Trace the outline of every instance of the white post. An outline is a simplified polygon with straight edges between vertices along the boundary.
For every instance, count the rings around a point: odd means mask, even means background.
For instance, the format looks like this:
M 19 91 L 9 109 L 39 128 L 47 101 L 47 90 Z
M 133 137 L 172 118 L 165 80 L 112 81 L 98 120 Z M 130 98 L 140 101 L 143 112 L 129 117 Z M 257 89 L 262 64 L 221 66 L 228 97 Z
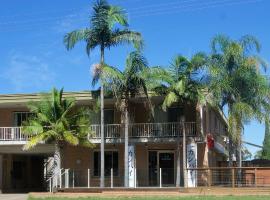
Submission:
M 3 173 L 2 175 L 3 169 L 3 157 L 4 156 L 0 155 L 0 193 L 2 193 L 2 189 L 3 185 L 2 186 L 3 179 L 2 181 L 3 177 Z
M 111 168 L 111 188 L 113 188 L 113 168 Z
M 58 183 L 58 175 L 56 174 L 54 178 L 55 180 L 55 186 L 57 189 Z
M 137 187 L 137 169 L 135 167 L 134 171 L 135 175 L 135 180 L 134 178 L 135 184 L 134 183 L 135 187 L 136 189 Z
M 74 187 L 74 169 L 73 171 L 73 175 L 72 179 L 73 189 Z
M 62 188 L 62 169 L 60 169 L 59 174 L 59 180 L 60 188 Z
M 49 191 L 52 192 L 52 178 L 50 178 L 49 181 Z
M 90 188 L 90 169 L 88 169 L 88 188 Z
M 183 174 L 184 188 L 188 187 L 187 186 L 187 167 L 186 152 L 186 138 L 185 125 L 184 121 L 182 121 L 183 131 Z
M 160 178 L 159 176 L 160 184 L 160 188 L 162 188 L 162 168 L 160 168 Z
M 69 188 L 69 169 L 65 169 L 65 188 Z
M 12 140 L 16 139 L 13 137 L 15 136 L 14 132 L 14 128 L 11 128 L 11 140 Z

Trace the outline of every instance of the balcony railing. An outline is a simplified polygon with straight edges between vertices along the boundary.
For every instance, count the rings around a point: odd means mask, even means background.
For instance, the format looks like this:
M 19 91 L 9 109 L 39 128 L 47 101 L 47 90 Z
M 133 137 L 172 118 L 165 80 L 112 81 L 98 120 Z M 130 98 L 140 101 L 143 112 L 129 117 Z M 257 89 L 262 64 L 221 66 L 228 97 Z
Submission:
M 21 127 L 0 127 L 0 141 L 26 141 L 28 140 L 28 136 L 27 136 L 23 134 L 22 135 Z
M 129 124 L 128 129 L 129 127 L 129 138 L 152 138 L 173 137 L 181 137 L 183 133 L 184 127 L 185 129 L 186 136 L 196 136 L 196 122 L 185 122 L 184 125 L 181 123 L 137 123 Z M 0 127 L 0 141 L 27 141 L 29 138 L 29 136 L 23 134 L 20 127 Z M 105 138 L 124 138 L 124 124 L 110 124 L 104 126 L 104 130 Z M 89 136 L 90 139 L 97 139 L 101 137 L 101 128 L 99 124 L 90 126 L 91 133 Z
M 149 138 L 154 137 L 152 138 L 173 137 L 181 137 L 183 134 L 183 129 L 185 128 L 186 137 L 187 136 L 196 136 L 196 123 L 194 122 L 185 122 L 184 125 L 181 123 L 175 122 L 171 122 L 173 123 L 167 122 L 169 123 L 135 123 L 129 124 L 129 137 L 134 138 Z M 105 138 L 123 138 L 124 136 L 124 125 L 120 124 L 110 124 L 104 126 L 104 130 Z M 90 126 L 92 135 L 90 135 L 90 138 L 100 138 L 100 125 L 92 125 L 91 128 Z

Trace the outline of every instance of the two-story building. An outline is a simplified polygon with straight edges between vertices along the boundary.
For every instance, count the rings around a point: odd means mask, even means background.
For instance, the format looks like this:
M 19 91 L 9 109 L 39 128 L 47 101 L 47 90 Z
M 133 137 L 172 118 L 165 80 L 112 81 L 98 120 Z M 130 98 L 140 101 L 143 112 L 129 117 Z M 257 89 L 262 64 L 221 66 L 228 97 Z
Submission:
M 129 126 L 129 187 L 175 187 L 179 184 L 183 187 L 183 132 L 185 135 L 187 168 L 192 168 L 216 166 L 218 161 L 223 161 L 227 159 L 225 137 L 226 139 L 226 119 L 220 111 L 209 106 L 201 106 L 188 104 L 174 105 L 165 112 L 160 108 L 164 98 L 160 96 L 152 96 L 151 100 L 154 108 L 154 116 L 153 118 L 143 96 L 132 99 L 132 106 L 129 111 L 131 118 Z M 27 191 L 42 191 L 48 183 L 46 181 L 52 176 L 54 145 L 42 143 L 30 151 L 23 151 L 22 148 L 28 139 L 21 131 L 21 124 L 31 115 L 27 108 L 27 101 L 39 101 L 40 97 L 38 94 L 15 94 L 13 95 L 0 95 L 0 191 L 8 192 Z M 100 134 L 99 113 L 92 119 L 91 134 L 88 139 L 95 144 L 95 148 L 87 148 L 76 146 L 65 146 L 62 163 L 64 170 L 62 183 L 71 187 L 98 187 L 100 183 Z M 115 99 L 105 98 L 105 187 L 124 187 L 124 133 L 119 110 L 115 107 Z M 90 92 L 71 92 L 64 95 L 76 97 L 77 106 L 81 107 L 85 106 L 92 107 L 95 101 Z M 193 179 L 190 184 L 196 187 L 203 175 L 193 174 L 188 174 L 188 179 Z M 214 146 L 209 145 L 209 138 L 213 139 Z

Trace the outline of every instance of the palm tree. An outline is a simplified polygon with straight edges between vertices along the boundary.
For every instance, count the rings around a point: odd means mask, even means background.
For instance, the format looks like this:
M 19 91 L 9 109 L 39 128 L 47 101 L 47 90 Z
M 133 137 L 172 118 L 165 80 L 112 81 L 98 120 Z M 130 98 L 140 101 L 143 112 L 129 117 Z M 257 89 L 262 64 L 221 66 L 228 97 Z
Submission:
M 203 82 L 204 78 L 203 71 L 203 67 L 207 60 L 207 56 L 202 53 L 196 53 L 190 60 L 181 55 L 177 55 L 172 61 L 168 69 L 157 67 L 151 69 L 152 72 L 150 73 L 153 78 L 149 77 L 149 87 L 151 88 L 159 94 L 165 96 L 162 106 L 163 110 L 165 110 L 169 107 L 176 103 L 186 103 L 199 105 L 204 103 L 207 101 L 207 97 L 205 89 Z M 184 186 L 186 187 L 187 174 L 186 170 L 186 152 L 185 137 L 183 134 L 183 152 Z M 178 140 L 177 159 L 177 163 L 179 163 L 177 167 L 177 171 L 176 186 L 180 186 L 180 144 L 180 140 Z
M 266 63 L 256 54 L 260 52 L 260 45 L 257 39 L 252 36 L 246 35 L 239 39 L 241 40 L 233 40 L 226 36 L 222 35 L 218 35 L 212 39 L 212 51 L 209 68 L 211 80 L 210 83 L 210 89 L 214 99 L 219 107 L 224 108 L 225 105 L 228 109 L 228 130 L 230 138 L 229 161 L 230 159 L 229 165 L 232 166 L 232 159 L 234 146 L 237 146 L 238 166 L 241 167 L 241 139 L 243 131 L 244 123 L 249 120 L 255 118 L 261 120 L 269 107 L 267 95 L 269 94 L 269 85 L 266 78 L 261 75 L 260 71 L 261 67 L 266 68 Z
M 204 80 L 203 69 L 207 59 L 206 55 L 202 53 L 196 53 L 189 61 L 185 56 L 178 55 L 174 58 L 170 65 L 167 69 L 159 67 L 152 68 L 152 73 L 153 79 L 150 78 L 150 87 L 154 89 L 157 93 L 165 96 L 162 106 L 163 110 L 165 110 L 173 104 L 176 103 L 182 103 L 186 102 L 191 103 L 206 102 L 205 95 L 203 81 Z
M 92 145 L 89 141 L 87 137 L 89 133 L 90 119 L 89 113 L 86 109 L 82 110 L 75 109 L 75 98 L 63 98 L 63 88 L 59 92 L 57 89 L 53 88 L 51 92 L 47 94 L 42 95 L 41 100 L 37 102 L 30 102 L 28 106 L 29 109 L 32 114 L 31 118 L 23 124 L 23 128 L 22 129 L 23 133 L 30 136 L 30 140 L 26 144 L 24 147 L 25 150 L 29 150 L 42 142 L 51 143 L 55 144 L 54 160 L 54 164 L 55 168 L 54 175 L 58 173 L 61 168 L 61 163 L 63 159 L 63 155 L 62 150 L 66 144 L 75 146 L 80 145 L 91 147 Z
M 131 52 L 128 56 L 126 60 L 126 64 L 125 68 L 122 72 L 116 68 L 109 66 L 104 66 L 103 71 L 103 77 L 105 87 L 109 90 L 113 92 L 114 96 L 117 99 L 116 104 L 119 108 L 122 114 L 122 118 L 124 122 L 125 144 L 125 157 L 124 161 L 125 169 L 125 187 L 128 187 L 129 176 L 128 175 L 128 141 L 129 131 L 128 133 L 129 127 L 130 115 L 129 111 L 130 105 L 130 100 L 138 95 L 145 95 L 149 103 L 148 93 L 146 83 L 145 74 L 148 68 L 147 60 L 137 51 Z
M 111 47 L 118 46 L 124 44 L 132 44 L 138 49 L 142 47 L 142 41 L 141 34 L 137 32 L 129 30 L 128 27 L 127 17 L 123 9 L 117 6 L 110 5 L 106 0 L 97 0 L 93 7 L 93 13 L 90 19 L 91 27 L 80 30 L 76 30 L 69 33 L 65 35 L 64 40 L 65 45 L 68 50 L 72 49 L 79 41 L 86 41 L 86 51 L 89 56 L 91 51 L 98 47 L 100 48 L 100 61 L 99 70 L 102 74 L 102 69 L 105 62 L 105 49 L 110 49 Z M 103 85 L 101 84 L 100 92 L 101 110 L 101 167 L 100 186 L 104 188 L 104 94 Z M 97 84 L 97 79 L 93 78 L 93 85 Z M 120 30 L 119 25 L 125 28 Z

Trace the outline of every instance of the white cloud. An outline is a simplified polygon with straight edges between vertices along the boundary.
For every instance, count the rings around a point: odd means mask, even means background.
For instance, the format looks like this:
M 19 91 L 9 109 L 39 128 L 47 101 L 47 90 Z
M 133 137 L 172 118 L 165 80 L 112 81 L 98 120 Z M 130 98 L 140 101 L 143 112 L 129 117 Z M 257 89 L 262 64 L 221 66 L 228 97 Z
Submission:
M 46 88 L 46 85 L 50 86 L 54 82 L 55 76 L 54 72 L 50 69 L 48 63 L 35 56 L 31 56 L 18 54 L 13 54 L 10 58 L 8 64 L 9 62 L 8 66 L 1 75 L 3 79 L 6 79 L 14 88 L 17 92 L 22 92 L 27 89 L 28 90 L 40 90 Z

